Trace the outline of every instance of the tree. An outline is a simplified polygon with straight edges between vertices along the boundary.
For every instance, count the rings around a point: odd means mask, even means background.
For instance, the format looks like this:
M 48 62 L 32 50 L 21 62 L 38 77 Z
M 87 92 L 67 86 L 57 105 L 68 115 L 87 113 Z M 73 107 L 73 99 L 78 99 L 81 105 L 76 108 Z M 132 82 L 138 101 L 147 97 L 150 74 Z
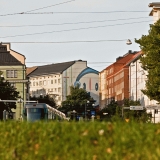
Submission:
M 140 47 L 143 53 L 141 58 L 140 59 L 142 66 L 143 69 L 147 71 L 148 75 L 147 76 L 146 85 L 146 89 L 142 90 L 143 93 L 148 96 L 151 100 L 155 100 L 159 102 L 160 102 L 160 20 L 158 20 L 155 24 L 150 26 L 149 34 L 147 35 L 142 35 L 142 36 L 139 40 L 135 40 L 136 43 L 140 44 Z
M 52 107 L 56 108 L 56 104 L 54 99 L 48 95 L 42 96 L 41 95 L 38 97 L 30 97 L 31 102 L 33 100 L 34 101 L 38 101 L 38 103 L 45 103 L 51 106 Z
M 104 108 L 102 110 L 101 109 L 99 113 L 101 118 L 102 119 L 106 119 L 111 120 L 112 117 L 116 115 L 116 109 L 118 106 L 117 102 L 114 100 L 113 100 L 109 103 L 111 104 L 109 104 Z
M 61 110 L 65 110 L 63 111 L 65 112 L 73 110 L 79 111 L 81 110 L 85 110 L 83 109 L 87 102 L 87 101 L 91 102 L 87 105 L 90 105 L 87 107 L 91 107 L 93 105 L 91 104 L 95 102 L 94 100 L 86 90 L 82 88 L 79 88 L 77 85 L 76 87 L 72 86 L 70 88 L 70 95 L 66 96 L 66 101 L 64 101 L 62 102 L 62 106 Z
M 140 110 L 133 110 L 125 109 L 124 112 L 123 118 L 128 119 L 132 119 L 139 122 L 148 122 L 150 119 L 149 115 L 147 114 L 146 109 Z M 135 101 L 127 99 L 124 99 L 124 107 L 136 106 L 140 106 L 140 101 Z M 117 109 L 117 113 L 121 115 L 122 115 L 122 107 L 118 107 Z
M 0 99 L 3 100 L 17 100 L 15 99 L 20 98 L 19 96 L 19 92 L 17 92 L 15 88 L 12 86 L 11 85 L 9 82 L 4 79 L 4 77 L 2 77 L 2 73 L 4 73 L 0 71 Z M 9 112 L 9 114 L 12 112 L 11 109 L 14 108 L 16 109 L 16 103 L 10 102 L 0 102 L 0 118 L 2 121 L 3 117 L 3 111 L 5 110 Z
M 122 107 L 139 106 L 140 106 L 140 101 L 135 101 L 127 99 L 124 99 L 124 106 L 119 106 L 117 102 L 114 100 L 111 101 L 110 104 L 106 105 L 108 106 L 106 107 L 100 111 L 100 115 L 102 119 L 105 119 L 111 121 L 119 120 L 123 118 L 126 119 L 132 119 L 138 122 L 147 122 L 151 119 L 150 118 L 145 109 L 143 110 L 131 110 L 127 109 L 123 110 L 123 114 L 124 114 L 122 118 Z M 106 115 L 102 114 L 104 113 L 108 113 Z

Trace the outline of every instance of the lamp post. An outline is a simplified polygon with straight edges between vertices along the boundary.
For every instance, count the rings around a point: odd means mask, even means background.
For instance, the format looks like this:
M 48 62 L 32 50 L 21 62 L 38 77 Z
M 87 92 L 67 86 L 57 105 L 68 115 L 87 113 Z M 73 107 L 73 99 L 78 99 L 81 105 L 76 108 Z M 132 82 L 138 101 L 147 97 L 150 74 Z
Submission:
M 21 108 L 21 103 L 23 103 L 23 101 L 20 97 L 20 100 L 19 98 L 17 102 L 20 103 L 20 112 L 19 119 L 22 120 L 22 115 L 21 111 L 22 113 Z
M 89 101 L 86 101 L 85 106 L 85 122 L 86 120 L 86 115 L 87 103 L 89 103 Z

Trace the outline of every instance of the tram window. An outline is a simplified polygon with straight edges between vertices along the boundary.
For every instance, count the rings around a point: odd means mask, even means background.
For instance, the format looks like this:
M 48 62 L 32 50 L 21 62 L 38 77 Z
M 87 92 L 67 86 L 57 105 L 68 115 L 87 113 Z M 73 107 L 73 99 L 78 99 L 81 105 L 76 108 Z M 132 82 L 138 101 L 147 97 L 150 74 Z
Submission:
M 31 107 L 30 112 L 35 113 L 35 112 L 39 112 L 39 108 L 32 108 Z

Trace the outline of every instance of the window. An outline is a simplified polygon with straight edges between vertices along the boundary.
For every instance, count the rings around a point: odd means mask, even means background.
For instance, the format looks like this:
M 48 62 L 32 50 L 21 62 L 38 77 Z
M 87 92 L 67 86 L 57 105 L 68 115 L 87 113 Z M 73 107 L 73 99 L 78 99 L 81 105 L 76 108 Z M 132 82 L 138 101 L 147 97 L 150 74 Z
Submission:
M 58 92 L 61 92 L 61 88 L 58 88 Z
M 57 83 L 57 80 L 55 78 L 55 83 Z
M 39 85 L 41 86 L 42 85 L 42 81 L 39 81 Z
M 53 84 L 53 80 L 51 80 L 51 84 Z
M 10 78 L 17 78 L 18 77 L 18 73 L 17 70 L 7 70 L 6 72 L 7 76 L 5 77 Z
M 45 79 L 43 82 L 43 85 L 46 85 L 47 83 Z

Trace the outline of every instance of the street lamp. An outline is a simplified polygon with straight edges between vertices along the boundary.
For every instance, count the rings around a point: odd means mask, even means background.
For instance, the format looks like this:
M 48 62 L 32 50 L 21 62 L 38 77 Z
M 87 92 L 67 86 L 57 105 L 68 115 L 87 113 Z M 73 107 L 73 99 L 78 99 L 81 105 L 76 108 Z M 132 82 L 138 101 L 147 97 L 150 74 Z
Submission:
M 23 100 L 21 98 L 16 101 L 19 103 L 20 103 L 20 114 L 19 119 L 22 120 L 22 115 L 21 111 L 22 113 L 21 108 L 21 103 L 23 103 Z
M 131 45 L 132 43 L 130 39 L 128 39 L 126 43 L 127 45 Z
M 85 106 L 85 121 L 86 119 L 86 115 L 87 103 L 89 103 L 89 101 L 86 101 Z
M 74 110 L 72 111 L 73 115 L 73 120 L 76 120 L 75 115 L 76 111 Z

